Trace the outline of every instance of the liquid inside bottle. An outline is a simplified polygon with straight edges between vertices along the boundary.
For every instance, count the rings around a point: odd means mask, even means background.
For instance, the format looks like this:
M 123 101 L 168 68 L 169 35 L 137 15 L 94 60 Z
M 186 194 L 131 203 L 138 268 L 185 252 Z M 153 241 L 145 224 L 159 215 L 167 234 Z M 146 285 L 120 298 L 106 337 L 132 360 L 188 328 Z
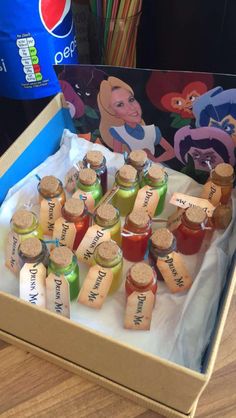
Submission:
M 58 200 L 62 206 L 64 205 L 66 198 L 62 183 L 61 181 L 54 176 L 50 175 L 51 176 L 44 176 L 41 180 L 38 185 L 38 190 L 40 198 L 40 200 L 45 199 L 52 199 L 54 198 Z
M 122 243 L 123 255 L 128 261 L 137 262 L 143 260 L 147 249 L 149 239 L 151 235 L 151 219 L 147 212 L 143 207 L 139 209 L 134 209 L 126 218 L 124 226 L 122 233 Z
M 70 223 L 74 224 L 76 231 L 76 233 L 72 249 L 75 250 L 77 249 L 85 234 L 89 227 L 90 221 L 90 217 L 89 217 L 87 209 L 83 201 L 79 199 L 78 199 L 71 198 L 66 201 L 64 206 L 62 209 L 62 215 L 64 219 Z
M 157 279 L 161 281 L 163 281 L 164 280 L 162 275 L 160 271 L 157 266 L 157 263 L 158 257 L 164 257 L 174 251 L 176 251 L 176 240 L 173 234 L 166 228 L 158 228 L 153 234 L 150 239 L 151 243 L 149 249 L 149 262 L 151 266 L 155 269 L 157 275 Z
M 97 176 L 96 173 L 93 169 L 87 168 L 85 168 L 79 171 L 79 179 L 77 183 L 77 189 L 81 190 L 85 196 L 86 198 L 85 202 L 87 207 L 89 211 L 92 211 L 96 205 L 97 205 L 100 200 L 102 196 L 102 189 L 100 181 Z M 72 196 L 78 198 L 78 192 L 74 192 L 76 193 Z M 92 200 L 89 200 L 91 196 Z
M 155 296 L 157 289 L 157 278 L 155 270 L 150 266 L 144 262 L 140 262 L 133 265 L 127 272 L 125 285 L 126 295 L 128 296 L 134 292 L 146 292 L 151 290 Z
M 97 209 L 94 216 L 94 223 L 104 228 L 105 229 L 110 231 L 111 239 L 115 241 L 120 247 L 121 245 L 121 222 L 119 212 L 119 210 L 110 204 L 101 204 Z
M 155 164 L 153 164 L 143 178 L 141 185 L 143 187 L 146 185 L 150 186 L 153 190 L 154 188 L 158 194 L 159 198 L 158 204 L 155 212 L 154 216 L 157 216 L 161 214 L 164 208 L 165 201 L 167 190 L 168 179 L 168 175 L 161 166 L 159 166 Z
M 43 238 L 43 232 L 38 220 L 36 214 L 31 211 L 26 210 L 24 209 L 20 209 L 14 214 L 11 220 L 11 227 L 12 231 L 16 232 L 20 237 L 20 241 L 22 241 L 30 237 L 35 237 L 41 239 Z
M 121 216 L 125 216 L 132 211 L 139 187 L 138 180 L 137 170 L 130 165 L 125 165 L 116 173 L 115 180 L 115 184 L 119 186 L 119 189 L 114 196 L 112 200 L 112 204 L 117 208 L 118 208 Z

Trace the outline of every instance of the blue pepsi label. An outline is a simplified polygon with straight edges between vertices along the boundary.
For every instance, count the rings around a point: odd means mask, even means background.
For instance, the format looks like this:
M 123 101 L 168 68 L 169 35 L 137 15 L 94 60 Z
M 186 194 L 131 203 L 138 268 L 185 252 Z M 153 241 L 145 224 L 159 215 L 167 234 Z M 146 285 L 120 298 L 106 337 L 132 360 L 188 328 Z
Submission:
M 0 30 L 0 96 L 24 100 L 41 98 L 55 94 L 61 90 L 55 73 L 53 67 L 54 64 L 74 64 L 78 63 L 77 47 L 72 14 L 71 9 L 71 0 L 31 0 L 28 2 L 20 0 L 15 0 L 14 5 L 8 0 L 0 0 L 0 7 L 1 25 L 4 30 Z

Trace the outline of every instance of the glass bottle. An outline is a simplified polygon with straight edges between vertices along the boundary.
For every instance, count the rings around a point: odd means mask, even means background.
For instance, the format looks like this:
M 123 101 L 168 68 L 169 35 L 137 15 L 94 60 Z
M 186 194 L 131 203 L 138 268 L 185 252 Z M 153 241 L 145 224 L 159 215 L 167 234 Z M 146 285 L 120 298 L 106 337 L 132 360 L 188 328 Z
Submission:
M 97 176 L 95 171 L 89 168 L 85 168 L 79 171 L 79 179 L 77 183 L 77 189 L 81 190 L 88 197 L 86 202 L 86 206 L 87 206 L 89 211 L 93 210 L 94 206 L 96 206 L 100 200 L 102 196 L 102 190 L 100 181 Z M 93 203 L 91 204 L 89 199 L 89 195 L 92 197 Z M 76 193 L 72 196 L 78 195 L 78 192 L 74 192 Z
M 149 239 L 151 235 L 151 219 L 147 212 L 143 207 L 139 209 L 134 209 L 126 218 L 122 234 L 122 243 L 123 255 L 128 261 L 137 262 L 143 260 L 147 249 Z
M 137 170 L 130 165 L 125 165 L 120 168 L 116 174 L 115 179 L 115 184 L 119 186 L 119 188 L 112 200 L 114 206 L 119 209 L 121 216 L 125 216 L 132 211 L 134 204 L 139 188 Z
M 212 220 L 212 224 L 213 228 L 218 229 L 226 229 L 230 223 L 232 219 L 232 203 L 230 202 L 226 204 L 219 204 L 215 209 L 213 213 Z
M 63 275 L 69 284 L 70 296 L 71 301 L 77 298 L 79 291 L 79 268 L 76 257 L 70 249 L 66 247 L 57 247 L 53 249 L 50 255 L 48 269 L 48 274 L 53 273 L 58 276 Z
M 166 228 L 158 228 L 153 234 L 150 239 L 149 256 L 148 255 L 150 265 L 154 268 L 157 275 L 157 279 L 161 281 L 163 281 L 164 280 L 162 275 L 157 266 L 157 263 L 158 257 L 164 257 L 170 253 L 174 251 L 176 252 L 176 239 L 172 233 Z
M 20 239 L 20 241 L 22 241 L 30 237 L 35 237 L 41 239 L 43 238 L 43 232 L 38 220 L 36 214 L 31 211 L 29 211 L 25 209 L 21 209 L 14 213 L 10 223 L 12 231 L 18 234 Z
M 112 294 L 117 291 L 120 286 L 122 282 L 122 276 L 123 262 L 122 251 L 115 241 L 109 240 L 111 241 L 105 241 L 97 245 L 94 252 L 94 264 L 99 265 L 104 268 L 111 268 L 113 275 L 113 280 L 110 288 L 108 294 Z
M 25 240 L 18 246 L 19 264 L 21 269 L 25 263 L 36 264 L 42 263 L 46 268 L 48 266 L 49 252 L 45 242 L 35 237 L 30 237 Z
M 103 204 L 99 206 L 95 212 L 94 217 L 94 223 L 104 228 L 105 229 L 110 231 L 111 239 L 115 241 L 120 247 L 121 245 L 121 223 L 120 219 L 119 210 L 110 204 L 109 203 L 107 204 Z
M 83 200 L 71 198 L 65 202 L 65 204 L 62 209 L 62 217 L 67 221 L 74 224 L 76 229 L 76 234 L 73 245 L 73 250 L 77 249 L 84 236 L 86 232 L 89 227 L 90 222 L 90 218 L 88 214 L 88 212 Z
M 101 185 L 102 189 L 104 195 L 105 194 L 107 190 L 107 172 L 106 159 L 103 155 L 101 151 L 92 150 L 87 152 L 83 160 L 85 167 L 93 169 L 96 173 L 101 182 Z
M 153 164 L 149 169 L 142 179 L 141 186 L 143 187 L 146 185 L 150 186 L 152 189 L 156 190 L 159 196 L 159 199 L 157 207 L 154 216 L 157 216 L 161 214 L 164 208 L 165 200 L 167 191 L 168 175 L 161 166 L 159 166 L 155 164 Z
M 51 176 L 44 176 L 40 181 L 38 185 L 38 190 L 40 198 L 40 200 L 45 199 L 52 199 L 54 198 L 58 200 L 62 206 L 64 205 L 66 198 L 62 183 L 61 181 L 54 176 L 50 175 Z
M 133 265 L 128 271 L 126 276 L 125 287 L 127 297 L 134 292 L 140 292 L 142 293 L 151 290 L 155 296 L 157 289 L 157 276 L 155 271 L 152 267 L 147 264 L 143 262 L 140 262 Z
M 176 237 L 178 250 L 183 254 L 187 255 L 191 255 L 195 254 L 200 250 L 203 240 L 205 236 L 205 229 L 207 221 L 207 216 L 205 212 L 202 208 L 196 206 L 187 208 L 182 215 L 181 219 L 181 223 L 174 233 Z
M 224 163 L 223 163 L 216 165 L 216 167 L 211 171 L 210 176 L 210 181 L 217 186 L 220 186 L 221 190 L 221 194 L 220 203 L 225 204 L 227 204 L 229 200 L 231 197 L 231 193 L 233 188 L 234 176 L 234 168 L 230 164 Z
M 148 158 L 147 153 L 143 150 L 134 150 L 130 152 L 127 157 L 126 163 L 131 165 L 137 170 L 140 180 L 143 176 L 148 170 L 151 164 L 151 162 Z

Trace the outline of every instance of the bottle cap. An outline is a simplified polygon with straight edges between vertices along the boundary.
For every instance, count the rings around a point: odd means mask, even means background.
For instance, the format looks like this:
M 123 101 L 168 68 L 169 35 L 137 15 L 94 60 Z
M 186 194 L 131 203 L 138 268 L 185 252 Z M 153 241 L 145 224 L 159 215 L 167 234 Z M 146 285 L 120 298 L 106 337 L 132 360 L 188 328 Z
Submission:
M 88 168 L 83 168 L 85 169 L 80 170 L 79 175 L 79 181 L 83 184 L 89 186 L 93 185 L 96 182 L 97 178 L 96 172 L 92 169 Z
M 42 251 L 42 244 L 40 240 L 38 238 L 34 237 L 30 237 L 23 241 L 20 245 L 20 250 L 25 257 L 34 258 L 38 256 Z
M 152 267 L 147 264 L 143 262 L 138 262 L 131 267 L 130 272 L 131 278 L 134 283 L 135 284 L 139 287 L 145 287 L 151 283 L 153 278 L 153 271 Z
M 53 194 L 57 192 L 60 183 L 59 181 L 55 176 L 49 175 L 51 176 L 45 176 L 41 179 L 40 184 L 40 192 L 42 192 L 44 194 Z
M 147 153 L 143 150 L 133 150 L 135 151 L 131 151 L 129 155 L 129 159 L 130 163 L 136 167 L 140 167 L 144 166 L 146 162 L 148 157 L 147 158 Z
M 190 227 L 194 227 L 193 228 L 205 223 L 207 216 L 204 210 L 201 208 L 197 206 L 193 207 L 188 207 L 184 213 L 185 218 L 187 221 Z
M 160 228 L 156 230 L 151 237 L 151 242 L 153 246 L 161 250 L 167 250 L 172 246 L 174 238 L 173 234 L 166 228 Z
M 128 216 L 128 221 L 132 223 L 135 227 L 142 228 L 148 225 L 150 220 L 150 217 L 146 209 L 144 208 L 137 208 L 139 209 L 134 209 Z
M 115 219 L 117 215 L 117 212 L 115 208 L 110 204 L 102 204 L 97 208 L 96 215 L 102 221 L 109 222 Z
M 163 169 L 160 166 L 156 165 L 152 165 L 148 171 L 148 173 L 147 175 L 150 180 L 154 182 L 159 182 L 163 181 L 165 173 Z
M 121 180 L 121 181 L 129 183 L 133 183 L 136 181 L 137 175 L 137 171 L 133 166 L 126 164 L 124 166 L 119 169 L 119 177 Z
M 101 165 L 103 161 L 103 157 L 104 159 L 102 152 L 93 150 L 92 151 L 88 151 L 86 154 L 86 159 L 89 164 L 91 164 L 91 166 L 97 167 Z
M 55 263 L 58 267 L 66 267 L 71 264 L 73 256 L 73 255 L 72 251 L 68 248 L 63 246 L 64 247 L 60 246 L 62 247 L 57 247 L 53 249 L 50 255 L 50 257 L 51 261 Z
M 83 200 L 73 198 L 69 198 L 65 203 L 64 208 L 68 215 L 73 216 L 78 216 L 78 217 L 82 215 L 84 211 L 85 206 Z
M 20 210 L 19 210 L 13 215 L 12 220 L 13 224 L 17 227 L 21 229 L 26 229 L 30 228 L 33 224 L 34 220 L 34 216 L 33 213 L 28 211 L 24 209 Z
M 105 241 L 103 242 L 97 246 L 97 253 L 100 258 L 106 262 L 110 262 L 114 260 L 118 255 L 120 250 L 119 246 L 113 241 Z
M 216 165 L 215 169 L 212 172 L 212 180 L 228 182 L 232 181 L 234 176 L 234 170 L 232 165 L 225 163 L 221 163 L 217 165 Z

